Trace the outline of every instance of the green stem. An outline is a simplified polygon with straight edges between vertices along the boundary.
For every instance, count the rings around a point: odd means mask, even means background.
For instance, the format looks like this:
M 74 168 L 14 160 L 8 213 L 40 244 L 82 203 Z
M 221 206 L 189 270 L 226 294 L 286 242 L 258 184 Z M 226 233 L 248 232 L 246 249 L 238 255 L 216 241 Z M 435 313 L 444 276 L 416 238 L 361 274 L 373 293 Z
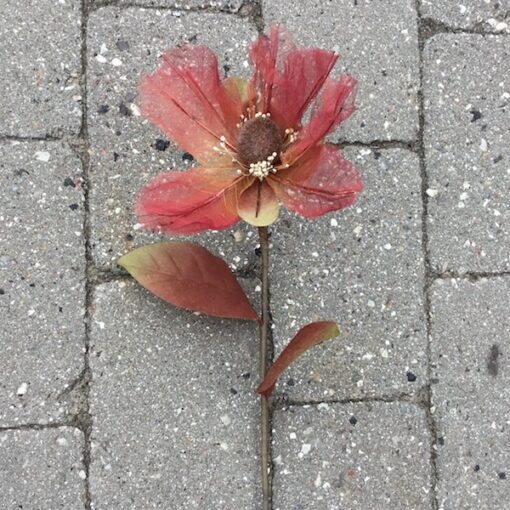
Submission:
M 262 289 L 261 298 L 261 306 L 262 312 L 259 324 L 260 338 L 259 361 L 259 372 L 260 382 L 264 379 L 269 366 L 268 351 L 268 329 L 270 324 L 269 317 L 269 295 L 268 278 L 269 252 L 268 231 L 267 227 L 259 227 L 258 230 L 260 242 L 261 254 L 261 285 Z M 270 426 L 270 416 L 268 399 L 261 395 L 261 440 L 260 444 L 261 452 L 260 461 L 263 503 L 263 510 L 271 510 L 272 504 L 272 499 L 270 479 L 270 439 L 271 435 Z

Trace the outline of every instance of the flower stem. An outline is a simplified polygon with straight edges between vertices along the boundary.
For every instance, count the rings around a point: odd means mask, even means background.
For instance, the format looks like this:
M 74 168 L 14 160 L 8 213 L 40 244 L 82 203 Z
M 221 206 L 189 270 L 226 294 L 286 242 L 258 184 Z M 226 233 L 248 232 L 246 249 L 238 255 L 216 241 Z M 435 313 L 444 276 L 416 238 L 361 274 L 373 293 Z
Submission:
M 268 231 L 267 227 L 259 227 L 258 230 L 260 242 L 261 254 L 261 309 L 262 307 L 261 319 L 259 323 L 260 338 L 259 361 L 259 370 L 260 382 L 264 379 L 269 365 L 268 346 L 268 332 L 270 324 L 269 315 L 269 297 L 268 276 L 269 252 Z M 269 405 L 268 400 L 265 396 L 261 395 L 260 399 L 261 403 L 261 440 L 260 444 L 261 452 L 260 460 L 263 503 L 263 510 L 271 510 L 272 503 L 272 499 L 270 479 L 270 438 L 271 438 Z

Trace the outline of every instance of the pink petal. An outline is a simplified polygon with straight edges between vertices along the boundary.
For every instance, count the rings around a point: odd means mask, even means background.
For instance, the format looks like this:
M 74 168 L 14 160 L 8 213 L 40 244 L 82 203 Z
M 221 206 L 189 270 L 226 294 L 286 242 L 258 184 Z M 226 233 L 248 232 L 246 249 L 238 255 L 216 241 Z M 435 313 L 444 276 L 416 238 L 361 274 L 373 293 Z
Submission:
M 269 36 L 262 35 L 251 45 L 249 53 L 255 71 L 252 83 L 261 93 L 261 101 L 258 107 L 259 111 L 271 113 L 272 118 L 284 129 L 298 126 L 303 115 L 312 101 L 317 95 L 336 62 L 338 57 L 335 53 L 315 48 L 295 48 L 286 31 L 279 24 L 271 27 Z
M 212 148 L 217 145 L 221 136 L 225 136 L 227 142 L 234 146 L 238 129 L 236 125 L 239 121 L 242 110 L 242 102 L 239 95 L 233 95 L 222 83 L 219 76 L 217 58 L 211 50 L 203 46 L 187 45 L 167 51 L 161 58 L 161 63 L 158 70 L 142 79 L 139 89 L 139 102 L 143 114 L 156 125 L 179 146 L 192 154 L 203 164 L 218 160 L 218 154 Z
M 173 233 L 191 234 L 206 230 L 220 230 L 230 226 L 239 220 L 236 208 L 237 187 L 239 179 L 234 170 L 213 169 L 209 170 L 197 168 L 184 172 L 173 171 L 159 175 L 141 191 L 137 204 L 136 210 L 139 222 L 149 229 L 160 230 Z
M 274 178 L 277 183 L 275 190 L 279 199 L 287 209 L 291 210 L 305 217 L 317 217 L 331 211 L 342 209 L 352 204 L 356 199 L 356 195 L 363 190 L 363 182 L 355 167 L 348 161 L 344 159 L 340 151 L 334 145 L 322 145 L 314 147 L 297 165 L 288 169 L 279 171 Z
M 279 212 L 279 205 L 274 191 L 266 180 L 261 181 L 257 179 L 249 186 L 244 190 L 240 196 L 238 206 L 238 213 L 241 218 L 248 223 L 257 227 L 270 225 L 277 219 Z
M 299 134 L 298 139 L 283 156 L 283 160 L 291 165 L 303 154 L 317 143 L 323 140 L 326 135 L 332 131 L 355 111 L 355 104 L 354 106 L 356 87 L 357 83 L 355 79 L 347 75 L 342 75 L 338 81 L 332 79 L 328 79 L 325 84 L 321 95 L 312 113 L 310 120 L 303 128 Z

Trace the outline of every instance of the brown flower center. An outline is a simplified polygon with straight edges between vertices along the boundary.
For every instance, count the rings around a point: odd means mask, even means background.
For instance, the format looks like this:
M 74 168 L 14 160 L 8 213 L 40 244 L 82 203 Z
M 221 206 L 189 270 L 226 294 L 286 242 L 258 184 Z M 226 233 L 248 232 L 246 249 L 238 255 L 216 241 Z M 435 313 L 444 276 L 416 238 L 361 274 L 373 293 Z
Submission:
M 238 155 L 240 162 L 248 167 L 252 164 L 265 161 L 275 153 L 278 155 L 282 145 L 282 137 L 279 128 L 269 117 L 260 115 L 247 121 L 243 124 L 238 137 L 237 144 Z

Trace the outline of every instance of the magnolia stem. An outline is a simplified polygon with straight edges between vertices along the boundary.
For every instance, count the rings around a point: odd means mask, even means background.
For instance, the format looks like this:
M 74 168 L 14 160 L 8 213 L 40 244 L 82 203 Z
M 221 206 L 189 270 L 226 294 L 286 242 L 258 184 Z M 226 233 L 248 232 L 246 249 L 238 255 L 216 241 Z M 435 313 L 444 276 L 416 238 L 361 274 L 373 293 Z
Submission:
M 259 365 L 259 370 L 260 382 L 264 379 L 269 364 L 268 353 L 268 329 L 270 325 L 269 314 L 269 297 L 268 276 L 269 252 L 268 231 L 267 227 L 259 227 L 258 230 L 260 242 L 261 254 L 261 304 L 262 312 L 259 324 L 260 336 Z M 272 501 L 270 478 L 270 439 L 271 435 L 270 426 L 270 417 L 268 400 L 265 396 L 261 395 L 261 440 L 260 444 L 261 452 L 260 463 L 263 500 L 263 510 L 271 510 Z

